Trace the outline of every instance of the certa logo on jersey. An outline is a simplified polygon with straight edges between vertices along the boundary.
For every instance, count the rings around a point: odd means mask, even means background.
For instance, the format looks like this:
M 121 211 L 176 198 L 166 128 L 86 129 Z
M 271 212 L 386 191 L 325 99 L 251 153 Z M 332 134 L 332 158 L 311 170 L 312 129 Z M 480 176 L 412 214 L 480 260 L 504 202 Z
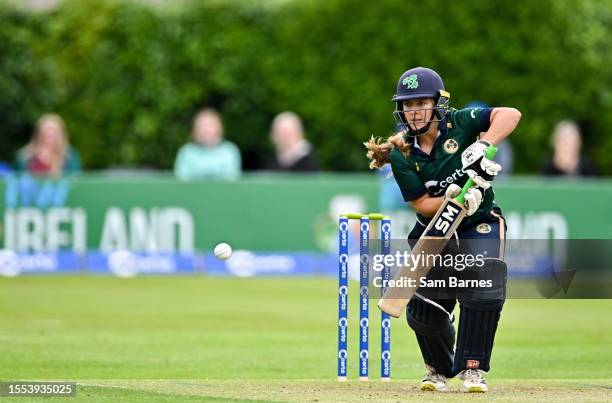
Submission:
M 445 191 L 448 186 L 464 176 L 466 174 L 462 169 L 458 168 L 453 172 L 454 173 L 441 181 L 430 180 L 424 183 L 424 185 L 427 189 L 428 193 L 434 196 L 439 196 Z

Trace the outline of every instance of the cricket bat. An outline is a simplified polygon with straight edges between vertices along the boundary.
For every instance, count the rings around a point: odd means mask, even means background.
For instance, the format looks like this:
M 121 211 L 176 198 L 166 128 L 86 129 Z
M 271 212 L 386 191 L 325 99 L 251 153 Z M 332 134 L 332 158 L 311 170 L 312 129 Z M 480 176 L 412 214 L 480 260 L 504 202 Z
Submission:
M 471 177 L 463 187 L 461 193 L 453 199 L 446 198 L 412 250 L 411 255 L 433 256 L 441 253 L 467 213 L 464 207 L 464 195 L 475 185 Z M 394 317 L 400 317 L 403 311 L 418 288 L 418 286 L 388 286 L 378 304 L 382 311 Z M 409 280 L 414 284 L 419 284 L 419 279 L 427 275 L 432 267 L 425 264 L 418 264 L 414 265 L 410 263 L 400 268 L 393 280 L 396 284 L 400 283 L 407 284 Z M 492 145 L 486 150 L 485 158 L 492 160 L 498 149 Z

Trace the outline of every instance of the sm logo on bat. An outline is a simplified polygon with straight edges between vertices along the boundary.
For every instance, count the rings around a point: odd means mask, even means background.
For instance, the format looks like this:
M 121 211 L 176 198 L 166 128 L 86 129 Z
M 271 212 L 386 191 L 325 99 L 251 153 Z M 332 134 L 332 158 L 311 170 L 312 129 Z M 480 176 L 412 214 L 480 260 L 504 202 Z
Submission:
M 458 218 L 461 211 L 458 207 L 453 204 L 449 202 L 446 205 L 434 224 L 433 228 L 436 229 L 432 232 L 440 231 L 434 236 L 444 236 L 448 232 L 452 225 Z M 427 234 L 430 235 L 434 235 L 434 234 Z

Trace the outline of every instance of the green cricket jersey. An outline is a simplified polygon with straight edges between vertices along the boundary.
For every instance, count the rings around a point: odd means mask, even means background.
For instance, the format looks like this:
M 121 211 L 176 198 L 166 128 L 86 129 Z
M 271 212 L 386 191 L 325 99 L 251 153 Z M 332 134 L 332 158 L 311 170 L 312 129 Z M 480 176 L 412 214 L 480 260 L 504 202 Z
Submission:
M 433 197 L 443 196 L 447 187 L 453 183 L 463 186 L 469 177 L 462 169 L 461 154 L 466 148 L 477 140 L 481 132 L 487 131 L 489 127 L 491 108 L 467 108 L 462 110 L 450 109 L 446 116 L 446 128 L 442 128 L 438 137 L 435 142 L 430 156 L 422 151 L 418 145 L 418 140 L 409 139 L 410 153 L 406 158 L 401 151 L 395 148 L 391 151 L 390 160 L 393 174 L 406 202 L 412 201 L 427 193 Z M 485 192 L 483 200 L 477 212 L 463 221 L 460 228 L 466 228 L 477 222 L 494 207 L 494 193 L 492 187 Z M 417 214 L 419 221 L 426 225 L 431 218 Z

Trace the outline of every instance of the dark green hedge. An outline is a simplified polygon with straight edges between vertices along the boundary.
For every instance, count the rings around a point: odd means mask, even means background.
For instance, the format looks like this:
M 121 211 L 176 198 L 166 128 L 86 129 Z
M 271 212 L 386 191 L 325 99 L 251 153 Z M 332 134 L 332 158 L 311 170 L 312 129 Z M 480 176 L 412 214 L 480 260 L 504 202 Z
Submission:
M 301 114 L 324 167 L 331 170 L 364 170 L 367 166 L 360 142 L 371 134 L 386 135 L 393 124 L 390 99 L 398 77 L 406 68 L 416 65 L 432 66 L 442 74 L 458 108 L 475 99 L 494 105 L 519 107 L 524 119 L 512 138 L 517 172 L 536 172 L 544 155 L 549 153 L 549 134 L 557 119 L 574 118 L 584 127 L 587 147 L 607 173 L 612 173 L 612 137 L 608 128 L 612 125 L 611 63 L 611 1 L 517 1 L 424 2 L 333 0 L 266 3 L 265 8 L 244 2 L 194 2 L 168 8 L 155 8 L 125 1 L 73 0 L 48 13 L 27 13 L 0 5 L 0 129 L 3 141 L 0 158 L 10 160 L 16 148 L 27 141 L 36 115 L 51 109 L 65 116 L 73 142 L 78 148 L 88 169 L 122 165 L 170 168 L 178 147 L 187 140 L 193 113 L 200 107 L 209 104 L 223 111 L 228 137 L 241 147 L 247 167 L 255 167 L 269 150 L 268 124 L 276 112 L 289 109 Z

